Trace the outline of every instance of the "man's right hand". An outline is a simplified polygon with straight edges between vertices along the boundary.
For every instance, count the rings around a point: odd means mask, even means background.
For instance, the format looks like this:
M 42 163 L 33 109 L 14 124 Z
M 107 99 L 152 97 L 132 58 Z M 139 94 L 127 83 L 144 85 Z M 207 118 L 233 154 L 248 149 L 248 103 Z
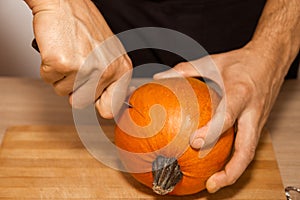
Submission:
M 106 118 L 113 118 L 112 103 L 112 97 L 122 99 L 125 97 L 131 74 L 132 65 L 130 59 L 121 43 L 112 32 L 101 14 L 93 3 L 89 0 L 24 0 L 32 10 L 34 16 L 33 23 L 34 33 L 40 52 L 42 61 L 40 70 L 42 78 L 47 82 L 52 84 L 57 94 L 62 95 L 70 95 L 70 104 L 75 107 L 83 107 L 91 103 L 96 102 L 96 107 L 101 115 Z M 114 96 L 119 94 L 119 97 Z

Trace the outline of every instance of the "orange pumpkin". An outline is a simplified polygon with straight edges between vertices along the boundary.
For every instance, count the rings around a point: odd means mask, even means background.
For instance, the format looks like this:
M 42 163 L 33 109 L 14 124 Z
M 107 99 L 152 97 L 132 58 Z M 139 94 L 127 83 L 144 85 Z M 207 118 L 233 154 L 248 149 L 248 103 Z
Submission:
M 197 129 L 205 125 L 210 120 L 219 101 L 219 96 L 203 82 L 194 78 L 168 78 L 148 83 L 138 88 L 130 97 L 129 102 L 133 107 L 126 108 L 119 119 L 115 131 L 115 143 L 118 148 L 121 160 L 126 169 L 137 180 L 143 184 L 151 188 L 157 193 L 162 195 L 166 194 L 181 195 L 193 194 L 205 189 L 205 183 L 210 176 L 223 168 L 227 161 L 231 151 L 234 138 L 234 132 L 233 128 L 222 134 L 215 146 L 203 157 L 199 156 L 199 151 L 190 147 L 189 142 L 190 135 Z

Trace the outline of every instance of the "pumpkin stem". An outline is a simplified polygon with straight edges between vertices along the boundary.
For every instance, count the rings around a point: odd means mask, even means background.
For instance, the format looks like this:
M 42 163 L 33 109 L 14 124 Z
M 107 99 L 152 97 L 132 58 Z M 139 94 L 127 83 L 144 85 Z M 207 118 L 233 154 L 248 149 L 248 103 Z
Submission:
M 177 183 L 182 179 L 183 175 L 183 174 L 180 169 L 180 167 L 176 158 L 172 157 L 173 158 L 169 158 L 159 155 L 152 163 L 153 187 L 152 188 L 154 192 L 160 195 L 164 195 L 169 193 L 172 192 Z

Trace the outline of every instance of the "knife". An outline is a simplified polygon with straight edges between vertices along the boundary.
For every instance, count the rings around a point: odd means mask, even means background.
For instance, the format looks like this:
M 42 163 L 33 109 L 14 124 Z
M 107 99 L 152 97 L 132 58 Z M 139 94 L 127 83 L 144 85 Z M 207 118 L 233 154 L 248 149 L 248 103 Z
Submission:
M 36 51 L 40 53 L 40 51 L 37 43 L 35 37 L 32 41 L 31 45 Z M 128 102 L 124 101 L 123 104 L 125 104 L 125 105 L 129 107 L 127 108 L 134 108 L 133 105 L 132 105 Z

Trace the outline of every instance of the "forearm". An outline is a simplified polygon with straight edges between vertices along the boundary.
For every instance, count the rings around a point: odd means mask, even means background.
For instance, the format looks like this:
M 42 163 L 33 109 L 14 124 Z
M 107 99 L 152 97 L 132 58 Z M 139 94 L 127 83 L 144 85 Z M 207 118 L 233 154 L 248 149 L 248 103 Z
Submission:
M 281 78 L 283 78 L 287 72 L 290 65 L 298 53 L 300 46 L 300 0 L 268 0 L 265 7 L 251 42 L 247 45 L 256 48 L 260 53 L 267 61 L 267 62 L 273 66 L 269 72 L 275 71 L 280 74 Z

